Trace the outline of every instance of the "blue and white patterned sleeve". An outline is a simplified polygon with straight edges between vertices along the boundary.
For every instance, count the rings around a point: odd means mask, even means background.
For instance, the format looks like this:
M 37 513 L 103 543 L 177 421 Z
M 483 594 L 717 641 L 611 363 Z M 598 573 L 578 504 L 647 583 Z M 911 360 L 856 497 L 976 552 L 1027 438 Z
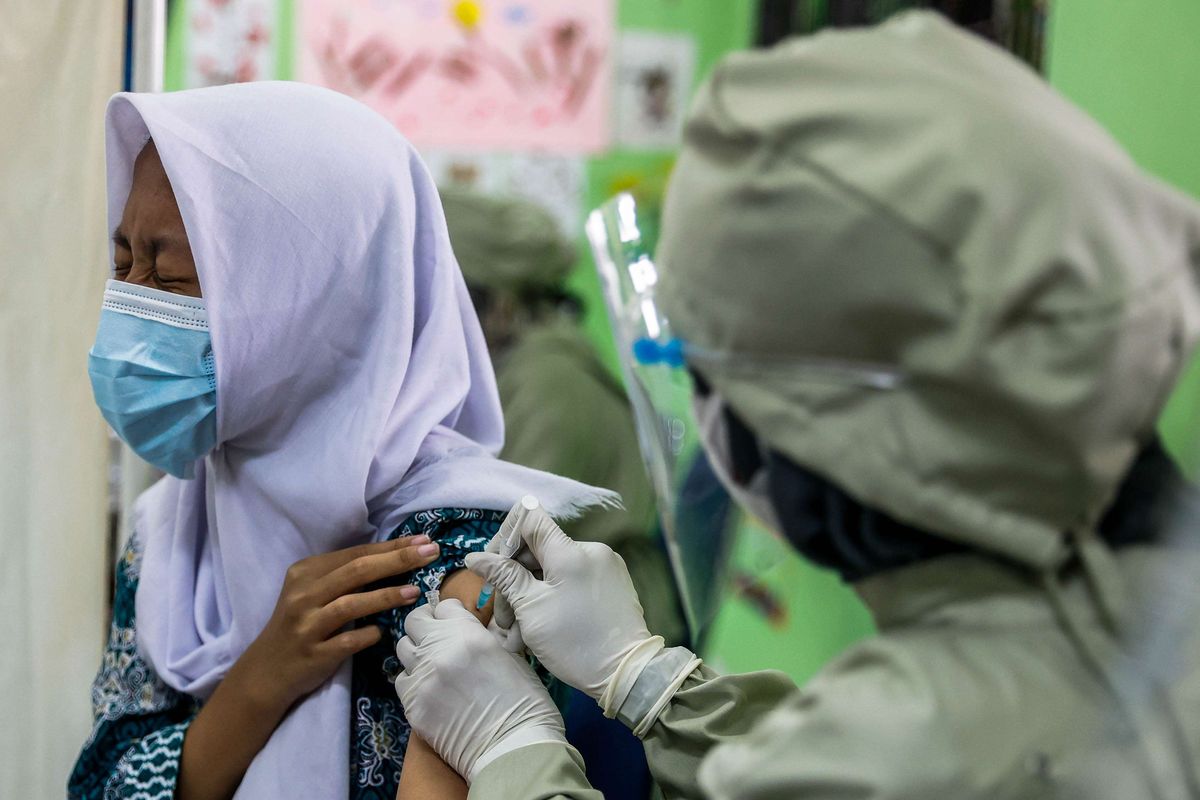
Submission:
M 351 728 L 351 783 L 350 800 L 394 800 L 411 731 L 406 720 L 392 684 L 401 667 L 394 651 L 395 644 L 403 635 L 405 619 L 415 606 L 407 606 L 385 612 L 364 620 L 362 624 L 377 625 L 385 632 L 381 641 L 354 657 L 352 676 L 353 710 Z M 503 512 L 475 509 L 443 508 L 415 513 L 389 534 L 389 539 L 424 534 L 441 545 L 438 559 L 423 568 L 387 581 L 389 585 L 416 584 L 423 592 L 440 587 L 447 574 L 462 567 L 466 554 L 484 549 L 505 517 Z
M 368 620 L 368 624 L 378 624 L 385 632 L 386 652 L 383 665 L 388 680 L 393 682 L 400 669 L 400 665 L 393 652 L 394 645 L 404 636 L 404 622 L 410 612 L 426 603 L 424 593 L 432 589 L 439 589 L 447 575 L 464 567 L 466 554 L 483 550 L 499 528 L 506 512 L 479 509 L 442 508 L 414 513 L 389 538 L 426 534 L 440 546 L 439 557 L 432 563 L 394 580 L 397 585 L 415 584 L 423 593 L 416 604 L 391 610 Z
M 425 533 L 438 543 L 440 549 L 438 560 L 411 573 L 412 581 L 422 589 L 422 593 L 432 589 L 439 589 L 446 576 L 453 572 L 464 568 L 466 554 L 482 551 L 497 531 L 505 515 L 501 512 L 478 509 L 444 508 L 430 511 L 416 512 L 409 521 L 417 532 Z
M 200 706 L 194 698 L 169 688 L 137 652 L 134 600 L 138 583 L 140 555 L 135 534 L 116 566 L 113 616 L 107 648 L 91 691 L 95 723 L 69 778 L 67 796 L 73 800 L 115 800 L 120 797 L 135 800 L 171 800 L 174 796 L 185 731 Z

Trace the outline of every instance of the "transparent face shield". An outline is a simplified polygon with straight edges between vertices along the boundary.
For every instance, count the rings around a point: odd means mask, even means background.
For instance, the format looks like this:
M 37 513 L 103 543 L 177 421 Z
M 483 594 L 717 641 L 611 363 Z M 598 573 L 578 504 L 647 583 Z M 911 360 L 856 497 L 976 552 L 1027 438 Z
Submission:
M 657 297 L 663 266 L 653 259 L 653 220 L 639 219 L 635 199 L 623 193 L 592 213 L 587 221 L 587 232 L 597 266 L 631 405 L 634 411 L 640 446 L 656 497 L 674 573 L 693 635 L 699 635 L 713 619 L 725 580 L 725 569 L 742 512 L 718 480 L 723 464 L 711 461 L 701 444 L 703 436 L 714 437 L 712 398 L 697 390 L 688 367 L 721 366 L 725 371 L 747 369 L 759 375 L 777 370 L 824 383 L 864 385 L 884 391 L 900 384 L 900 376 L 888 369 L 790 358 L 766 359 L 702 349 L 677 337 Z M 754 518 L 770 527 L 771 520 L 762 497 L 738 490 L 738 499 Z M 703 431 L 694 411 L 698 408 L 708 416 Z M 742 574 L 739 580 L 753 584 L 758 576 Z
M 693 388 L 683 359 L 682 344 L 674 335 L 657 302 L 658 269 L 651 256 L 652 244 L 644 239 L 633 197 L 624 193 L 589 215 L 587 232 L 597 265 L 630 402 L 633 408 L 640 448 L 656 497 L 670 559 L 691 630 L 697 633 L 712 617 L 721 583 L 721 566 L 728 544 L 728 500 L 704 457 L 691 407 Z M 699 519 L 698 508 L 707 503 L 713 513 L 707 520 Z

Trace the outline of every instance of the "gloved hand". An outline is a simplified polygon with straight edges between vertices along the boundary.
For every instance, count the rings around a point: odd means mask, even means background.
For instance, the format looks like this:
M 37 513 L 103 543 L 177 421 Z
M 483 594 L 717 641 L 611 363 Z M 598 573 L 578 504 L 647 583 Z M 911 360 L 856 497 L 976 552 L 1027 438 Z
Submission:
M 492 622 L 502 635 L 519 627 L 520 639 L 555 676 L 597 700 L 609 718 L 618 716 L 637 732 L 650 724 L 699 660 L 681 647 L 665 653 L 664 640 L 648 631 L 638 597 L 623 560 L 605 544 L 572 541 L 540 507 L 528 514 L 521 537 L 544 574 L 540 580 L 523 564 L 491 552 L 469 554 L 466 559 L 467 568 L 495 586 L 498 600 Z M 638 682 L 644 670 L 653 665 L 651 679 Z
M 406 619 L 406 635 L 397 645 L 397 654 L 405 669 L 396 680 L 396 690 L 412 728 L 454 769 L 470 782 L 487 763 L 514 749 L 539 742 L 566 742 L 563 720 L 548 693 L 528 663 L 508 652 L 458 600 L 443 600 L 434 608 L 425 604 Z
M 501 591 L 493 594 L 492 617 L 487 627 L 501 642 L 507 651 L 514 653 L 525 653 L 525 646 L 511 606 Z M 497 532 L 486 546 L 485 553 L 499 553 L 501 542 L 508 539 L 514 526 L 522 500 L 515 504 L 505 518 Z M 542 573 L 541 567 L 527 546 L 521 546 L 513 558 L 537 577 L 541 577 Z

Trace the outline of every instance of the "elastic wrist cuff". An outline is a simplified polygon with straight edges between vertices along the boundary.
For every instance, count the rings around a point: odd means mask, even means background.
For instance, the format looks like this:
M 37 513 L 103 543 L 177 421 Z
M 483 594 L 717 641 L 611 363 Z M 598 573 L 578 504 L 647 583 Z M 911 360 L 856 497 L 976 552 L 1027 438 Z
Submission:
M 615 718 L 642 672 L 665 648 L 665 640 L 660 636 L 655 635 L 638 642 L 621 659 L 597 701 L 606 717 L 610 719 Z
M 632 730 L 639 738 L 645 735 L 678 689 L 701 662 L 691 651 L 683 647 L 675 647 L 661 651 L 642 670 L 616 714 L 616 718 Z

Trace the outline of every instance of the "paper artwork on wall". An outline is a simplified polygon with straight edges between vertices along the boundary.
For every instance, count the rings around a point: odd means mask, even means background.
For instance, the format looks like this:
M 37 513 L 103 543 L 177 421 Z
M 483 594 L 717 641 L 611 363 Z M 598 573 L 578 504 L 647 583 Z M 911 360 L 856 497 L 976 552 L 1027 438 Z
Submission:
M 520 197 L 540 205 L 549 211 L 557 221 L 563 235 L 573 241 L 582 231 L 586 182 L 586 172 L 584 160 L 578 157 L 551 157 L 541 154 L 526 154 L 512 154 L 508 163 L 506 192 L 513 196 Z
M 537 150 L 568 154 L 592 153 L 604 149 L 608 141 L 614 0 L 299 0 L 299 77 L 303 80 L 332 88 L 358 98 L 379 111 L 419 146 L 460 150 Z
M 576 156 L 559 156 L 542 153 L 506 153 L 502 154 L 460 153 L 423 149 L 421 154 L 437 185 L 469 189 L 490 195 L 523 198 L 544 208 L 554 217 L 563 235 L 573 240 L 579 235 L 582 226 L 586 176 L 584 159 Z
M 692 86 L 696 60 L 695 41 L 691 36 L 635 31 L 622 33 L 619 41 L 616 86 L 616 139 L 619 144 L 632 148 L 663 149 L 677 147 Z
M 507 185 L 507 172 L 504 156 L 490 153 L 456 153 L 445 151 L 422 149 L 421 154 L 435 181 L 439 187 L 449 186 L 489 194 L 502 193 Z
M 192 0 L 186 6 L 188 15 L 187 26 L 186 60 L 183 80 L 186 88 L 192 88 L 275 78 L 277 0 Z

